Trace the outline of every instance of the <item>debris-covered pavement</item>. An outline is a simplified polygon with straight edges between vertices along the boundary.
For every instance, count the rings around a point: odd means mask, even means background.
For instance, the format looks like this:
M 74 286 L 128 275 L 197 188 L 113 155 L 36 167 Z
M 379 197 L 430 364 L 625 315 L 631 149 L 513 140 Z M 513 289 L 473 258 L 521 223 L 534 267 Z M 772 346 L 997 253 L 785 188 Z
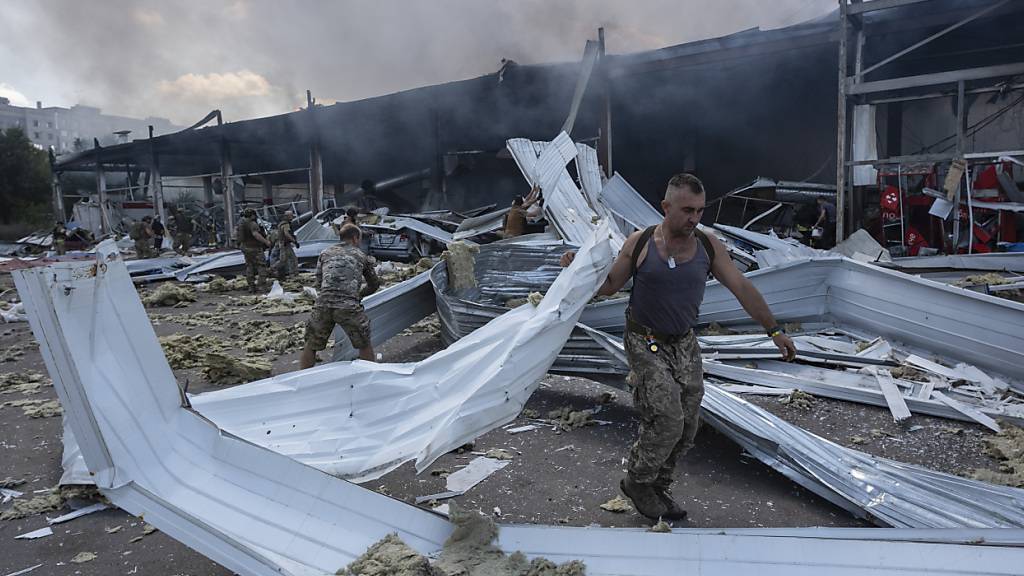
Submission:
M 636 424 L 629 395 L 583 378 L 553 374 L 546 377 L 518 419 L 479 438 L 472 447 L 445 455 L 430 467 L 433 472 L 416 475 L 410 463 L 365 486 L 410 503 L 423 496 L 445 492 L 446 477 L 482 455 L 506 459 L 509 463 L 458 497 L 419 503 L 426 508 L 449 504 L 516 523 L 650 527 L 650 523 L 633 513 L 608 510 L 619 495 L 617 485 Z M 0 573 L 7 574 L 43 562 L 51 574 L 162 573 L 170 559 L 177 572 L 198 575 L 230 573 L 158 531 L 148 533 L 145 522 L 116 509 L 105 509 L 52 527 L 53 535 L 14 541 L 14 537 L 47 527 L 46 518 L 95 503 L 89 494 L 70 496 L 55 487 L 61 475 L 61 424 L 59 407 L 27 323 L 5 324 L 0 331 L 0 351 L 18 350 L 22 353 L 0 364 L 0 413 L 4 425 L 0 446 L 4 463 L 4 489 L 21 493 L 0 505 L 0 538 L 6 542 Z M 746 396 L 760 406 L 827 439 L 874 454 L 964 476 L 1020 483 L 1020 430 L 1007 426 L 1000 437 L 978 425 L 915 414 L 912 427 L 897 425 L 886 408 L 794 394 L 798 400 L 782 404 L 777 396 Z M 306 312 L 268 316 L 238 282 L 226 279 L 218 289 L 194 289 L 195 300 L 147 309 L 180 384 L 192 394 L 223 387 L 209 356 L 260 364 L 276 374 L 295 370 Z M 729 440 L 705 426 L 698 437 L 696 447 L 679 466 L 675 496 L 691 512 L 686 527 L 867 526 L 746 455 Z M 434 319 L 428 318 L 380 347 L 384 361 L 418 361 L 443 347 Z

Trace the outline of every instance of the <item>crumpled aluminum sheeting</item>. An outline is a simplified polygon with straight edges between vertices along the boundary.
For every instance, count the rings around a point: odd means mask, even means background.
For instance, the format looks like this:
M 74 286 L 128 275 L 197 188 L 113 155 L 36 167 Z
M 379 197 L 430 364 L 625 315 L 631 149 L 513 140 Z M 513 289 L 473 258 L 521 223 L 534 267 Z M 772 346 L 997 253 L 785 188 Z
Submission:
M 176 279 L 180 281 L 186 281 L 191 275 L 244 266 L 244 257 L 240 250 L 231 250 L 212 255 L 208 258 L 191 266 L 178 270 L 175 274 Z M 324 249 L 338 243 L 337 237 L 330 241 L 316 241 L 304 243 L 300 240 L 300 246 L 295 249 L 296 257 L 300 259 L 317 258 Z
M 511 139 L 507 141 L 507 147 L 528 183 L 540 185 L 545 197 L 544 214 L 562 238 L 572 243 L 579 244 L 589 237 L 600 223 L 610 219 L 590 206 L 585 195 L 573 181 L 566 168 L 566 164 L 577 156 L 578 150 L 568 135 L 563 132 L 550 142 L 534 142 L 524 139 Z M 612 248 L 617 253 L 625 239 L 615 224 L 609 232 L 612 236 Z
M 867 518 L 881 525 L 899 528 L 1024 528 L 1024 490 L 972 480 L 878 457 L 841 446 L 798 427 L 737 396 L 724 391 L 711 382 L 706 382 L 702 406 L 705 421 L 735 441 L 760 460 L 809 490 L 860 517 Z M 627 363 L 622 340 L 595 330 L 587 330 L 591 337 L 622 362 Z
M 1024 490 L 972 480 L 878 457 L 844 447 L 799 428 L 740 398 L 707 384 L 702 405 L 705 409 L 705 420 L 767 464 L 803 486 L 853 512 L 884 526 L 914 528 L 1024 528 Z M 846 502 L 837 501 L 836 493 Z
M 365 229 L 378 230 L 387 230 L 396 232 L 406 229 L 413 230 L 425 236 L 429 237 L 447 245 L 453 241 L 452 234 L 442 229 L 413 218 L 394 216 L 385 216 L 377 224 L 361 224 L 360 226 Z
M 606 182 L 599 196 L 600 202 L 612 212 L 627 222 L 638 230 L 642 230 L 650 226 L 660 224 L 664 216 L 642 197 L 619 173 L 615 172 L 611 178 Z
M 505 216 L 511 209 L 507 207 L 478 216 L 467 218 L 460 222 L 452 236 L 453 241 L 457 241 L 475 237 L 482 234 L 499 230 L 503 228 Z
M 30 314 L 30 323 L 66 415 L 98 488 L 115 504 L 235 572 L 263 576 L 332 574 L 389 532 L 397 532 L 411 547 L 427 554 L 440 548 L 451 529 L 446 520 L 338 479 L 222 431 L 204 417 L 183 406 L 181 394 L 121 258 L 110 241 L 102 243 L 93 262 L 55 264 L 50 267 L 17 271 L 13 276 Z
M 439 516 L 332 477 L 217 429 L 214 424 L 182 405 L 181 395 L 127 274 L 116 254 L 105 245 L 96 264 L 57 264 L 45 269 L 18 271 L 14 276 L 30 313 L 30 321 L 56 389 L 103 494 L 120 507 L 236 573 L 260 576 L 325 576 L 346 565 L 381 538 L 392 531 L 419 553 L 437 553 L 452 527 Z M 815 576 L 827 570 L 861 574 L 975 574 L 981 563 L 988 574 L 1017 574 L 1024 558 L 1021 530 L 917 532 L 883 530 L 806 529 L 768 530 L 680 530 L 675 534 L 651 534 L 639 529 L 607 529 L 535 526 L 503 526 L 498 541 L 507 549 L 520 549 L 530 557 L 542 554 L 558 561 L 581 559 L 592 576 L 657 575 L 689 569 L 707 576 L 723 576 L 754 571 L 765 576 Z
M 531 292 L 546 291 L 562 270 L 559 260 L 566 250 L 576 248 L 561 242 L 523 244 L 515 243 L 494 243 L 480 246 L 480 251 L 475 257 L 474 271 L 480 293 L 490 302 L 500 304 L 508 299 L 525 297 Z
M 420 470 L 436 458 L 492 428 L 514 419 L 550 366 L 590 297 L 602 282 L 612 259 L 605 226 L 580 251 L 576 260 L 551 286 L 540 306 L 522 306 L 485 325 L 470 336 L 418 363 L 384 364 L 368 362 L 334 363 L 192 397 L 192 406 L 227 431 L 335 475 L 360 482 L 375 478 L 414 458 Z M 349 415 L 339 419 L 339 411 Z
M 307 242 L 324 241 L 338 241 L 338 234 L 329 226 L 322 223 L 314 216 L 294 232 L 295 238 L 299 241 L 300 245 Z

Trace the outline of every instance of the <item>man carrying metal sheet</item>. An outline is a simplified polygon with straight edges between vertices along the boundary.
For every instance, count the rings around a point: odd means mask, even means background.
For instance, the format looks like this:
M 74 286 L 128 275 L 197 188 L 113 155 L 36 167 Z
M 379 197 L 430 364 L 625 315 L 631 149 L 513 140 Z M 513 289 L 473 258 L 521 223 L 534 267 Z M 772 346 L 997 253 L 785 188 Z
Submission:
M 375 269 L 375 260 L 360 250 L 361 234 L 359 227 L 353 224 L 344 224 L 339 231 L 340 244 L 331 246 L 322 252 L 317 262 L 316 273 L 318 296 L 305 329 L 305 345 L 300 358 L 300 369 L 314 366 L 317 352 L 324 349 L 335 325 L 340 325 L 349 338 L 353 347 L 358 350 L 360 360 L 375 361 L 375 354 L 371 343 L 370 322 L 361 303 L 362 298 L 376 292 L 380 285 Z
M 611 296 L 620 290 L 632 276 L 634 280 L 626 321 L 625 347 L 631 371 L 627 380 L 634 392 L 634 406 L 640 415 L 639 437 L 630 450 L 627 476 L 619 485 L 641 514 L 649 518 L 684 519 L 687 513 L 669 496 L 677 459 L 691 449 L 699 426 L 699 412 L 704 389 L 700 350 L 694 331 L 709 272 L 733 293 L 750 316 L 764 327 L 786 360 L 794 358 L 797 351 L 792 341 L 777 324 L 761 293 L 734 267 L 723 244 L 697 229 L 706 204 L 703 184 L 693 175 L 683 173 L 670 178 L 661 206 L 665 215 L 661 224 L 633 233 L 625 243 L 598 294 Z M 570 251 L 562 257 L 562 266 L 567 266 L 576 254 Z
M 249 292 L 256 293 L 258 289 L 265 289 L 267 274 L 267 267 L 264 250 L 271 247 L 270 241 L 264 236 L 262 228 L 256 220 L 256 213 L 254 209 L 248 208 L 243 211 L 242 217 L 237 226 L 236 230 L 238 245 L 243 254 L 245 261 L 245 271 Z

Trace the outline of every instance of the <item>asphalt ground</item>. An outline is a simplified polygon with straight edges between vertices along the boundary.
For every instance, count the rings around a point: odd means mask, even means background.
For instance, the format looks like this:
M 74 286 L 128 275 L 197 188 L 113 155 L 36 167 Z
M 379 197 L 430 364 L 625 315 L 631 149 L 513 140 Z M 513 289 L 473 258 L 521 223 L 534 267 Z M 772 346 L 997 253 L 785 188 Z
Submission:
M 636 514 L 606 512 L 599 505 L 618 495 L 618 482 L 624 473 L 624 458 L 635 433 L 637 419 L 628 393 L 583 378 L 549 374 L 526 407 L 542 415 L 567 406 L 575 410 L 601 408 L 594 418 L 603 423 L 567 431 L 548 426 L 513 435 L 499 427 L 476 440 L 471 450 L 445 455 L 419 476 L 410 463 L 364 486 L 412 504 L 418 497 L 445 491 L 444 477 L 493 447 L 514 452 L 510 464 L 452 502 L 498 516 L 499 522 L 644 527 L 650 523 Z M 230 572 L 158 531 L 145 534 L 143 521 L 115 508 L 53 526 L 54 535 L 34 540 L 14 540 L 15 536 L 47 526 L 46 519 L 71 510 L 69 508 L 0 523 L 0 576 L 42 563 L 33 575 L 100 575 L 129 574 L 211 576 Z M 729 440 L 705 425 L 697 437 L 696 446 L 678 465 L 675 496 L 691 515 L 675 527 L 844 527 L 868 525 L 802 488 L 746 454 Z M 806 409 L 782 404 L 774 397 L 747 398 L 789 421 L 833 441 L 874 454 L 964 476 L 976 468 L 999 468 L 983 451 L 982 439 L 991 433 L 977 425 L 925 416 L 913 416 L 914 431 L 895 425 L 886 409 L 818 398 Z M 31 497 L 33 491 L 55 487 L 61 475 L 61 418 L 29 418 L 17 407 L 0 407 L 0 476 L 27 480 L 16 489 Z M 47 373 L 27 323 L 0 325 L 0 373 L 34 371 Z M 205 327 L 176 324 L 173 317 L 216 309 L 216 305 L 245 294 L 238 291 L 226 294 L 199 294 L 199 300 L 179 308 L 152 308 L 151 314 L 168 315 L 154 327 L 158 336 L 179 333 L 216 335 L 231 340 L 231 334 Z M 429 331 L 399 335 L 380 348 L 384 362 L 419 360 L 444 347 L 439 337 Z M 215 389 L 197 369 L 175 370 L 176 377 L 194 393 Z M 270 320 L 290 325 L 303 322 L 308 314 L 269 317 L 243 307 L 231 318 Z M 298 351 L 273 359 L 274 375 L 297 369 Z M 51 386 L 34 395 L 10 394 L 0 395 L 0 405 L 11 400 L 56 398 Z M 70 562 L 79 552 L 92 552 L 96 558 L 80 564 Z M 13 285 L 8 274 L 0 277 L 0 291 Z M 92 502 L 72 501 L 71 507 Z M 531 423 L 523 417 L 515 425 Z M 2 513 L 11 503 L 0 505 Z

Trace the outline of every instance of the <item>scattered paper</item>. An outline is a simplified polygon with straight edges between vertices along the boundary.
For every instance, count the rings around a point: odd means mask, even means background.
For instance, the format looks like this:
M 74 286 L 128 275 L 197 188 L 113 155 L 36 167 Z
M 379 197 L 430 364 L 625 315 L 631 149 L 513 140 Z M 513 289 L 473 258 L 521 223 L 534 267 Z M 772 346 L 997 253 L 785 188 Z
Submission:
M 10 573 L 5 576 L 20 576 L 24 574 L 28 573 L 44 565 L 42 564 L 38 564 L 15 572 Z
M 537 426 L 530 424 L 532 425 L 527 425 L 511 428 L 506 429 L 506 432 L 513 435 L 534 430 L 538 428 Z
M 80 552 L 69 561 L 73 563 L 79 564 L 89 562 L 96 559 L 96 554 L 89 552 Z

